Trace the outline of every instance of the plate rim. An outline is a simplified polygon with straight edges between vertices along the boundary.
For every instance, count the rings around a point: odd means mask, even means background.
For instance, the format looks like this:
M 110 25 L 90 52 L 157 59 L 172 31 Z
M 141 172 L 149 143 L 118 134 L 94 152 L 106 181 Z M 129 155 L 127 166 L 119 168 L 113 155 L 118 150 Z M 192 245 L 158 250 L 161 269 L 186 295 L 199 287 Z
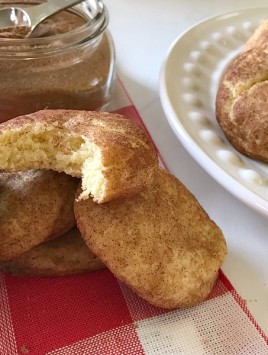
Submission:
M 211 21 L 225 20 L 234 17 L 242 16 L 247 13 L 251 13 L 251 11 L 259 12 L 263 18 L 263 11 L 267 12 L 268 16 L 268 6 L 263 7 L 256 7 L 243 9 L 219 14 L 215 16 L 208 17 L 196 23 L 185 30 L 178 36 L 173 41 L 169 47 L 160 69 L 159 78 L 159 87 L 160 101 L 167 120 L 171 128 L 186 150 L 203 169 L 216 181 L 234 196 L 237 198 L 249 207 L 252 208 L 266 217 L 268 216 L 268 199 L 263 198 L 256 193 L 252 191 L 232 176 L 216 163 L 198 144 L 190 135 L 177 115 L 171 103 L 167 98 L 169 97 L 168 90 L 168 86 L 166 80 L 166 74 L 168 62 L 174 51 L 178 45 L 181 39 L 185 37 L 190 31 Z

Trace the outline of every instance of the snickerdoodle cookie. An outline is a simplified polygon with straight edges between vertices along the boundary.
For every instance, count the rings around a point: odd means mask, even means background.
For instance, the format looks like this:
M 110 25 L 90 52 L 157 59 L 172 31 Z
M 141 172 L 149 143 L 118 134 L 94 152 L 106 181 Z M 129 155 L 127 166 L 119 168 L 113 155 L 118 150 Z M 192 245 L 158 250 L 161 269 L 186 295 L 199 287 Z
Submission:
M 50 169 L 64 172 L 76 177 L 82 177 L 82 192 L 79 198 L 84 200 L 91 194 L 95 201 L 100 203 L 120 197 L 130 196 L 147 188 L 153 181 L 155 172 L 158 167 L 158 158 L 153 145 L 140 127 L 122 115 L 110 113 L 67 110 L 44 110 L 15 118 L 0 124 L 0 170 L 9 171 L 16 171 L 28 169 Z
M 55 237 L 69 230 L 76 224 L 73 209 L 75 194 L 79 180 L 65 174 L 49 170 L 30 170 L 26 171 L 13 173 L 0 173 L 0 260 L 8 260 L 24 253 L 44 241 Z
M 268 162 L 268 65 L 268 47 L 255 47 L 240 54 L 228 68 L 223 77 L 217 92 L 216 103 L 216 117 L 218 122 L 230 143 L 240 152 L 252 158 Z
M 258 47 L 267 46 L 268 40 L 268 18 L 261 22 L 261 23 L 256 29 L 252 35 L 247 41 L 244 46 L 243 51 L 246 51 L 250 49 Z
M 79 230 L 88 247 L 104 262 L 114 275 L 131 287 L 137 294 L 153 305 L 169 309 L 191 306 L 203 301 L 211 291 L 217 277 L 218 271 L 226 255 L 226 243 L 221 231 L 199 204 L 195 198 L 178 179 L 163 170 L 159 169 L 156 174 L 155 182 L 150 188 L 130 198 L 112 201 L 104 204 L 95 204 L 92 199 L 75 201 L 75 213 Z
M 16 275 L 22 276 L 26 275 L 37 276 L 62 276 L 78 274 L 99 270 L 105 267 L 103 263 L 92 253 L 80 236 L 80 234 L 77 228 L 74 228 L 65 234 L 53 240 L 40 244 L 22 255 L 9 261 L 0 262 L 0 270 Z

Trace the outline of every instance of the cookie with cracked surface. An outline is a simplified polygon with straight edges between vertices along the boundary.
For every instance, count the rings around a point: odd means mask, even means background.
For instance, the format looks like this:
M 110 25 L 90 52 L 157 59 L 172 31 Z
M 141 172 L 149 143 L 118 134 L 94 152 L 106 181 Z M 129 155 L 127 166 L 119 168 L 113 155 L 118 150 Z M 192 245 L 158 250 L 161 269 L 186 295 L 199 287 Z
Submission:
M 258 47 L 267 46 L 268 40 L 268 19 L 265 19 L 265 20 L 261 22 L 261 24 L 257 27 L 252 35 L 247 41 L 244 46 L 243 51 L 245 51 Z
M 131 287 L 138 295 L 154 305 L 168 309 L 192 306 L 204 300 L 211 291 L 217 277 L 218 271 L 226 255 L 226 243 L 220 228 L 212 221 L 194 197 L 179 180 L 164 170 L 159 169 L 154 184 L 147 190 L 130 198 L 113 201 L 103 204 L 96 204 L 91 199 L 75 202 L 74 208 L 78 226 L 82 237 L 90 249 L 102 260 L 115 276 Z
M 252 158 L 266 162 L 268 162 L 268 65 L 268 48 L 262 47 L 256 47 L 244 52 L 240 54 L 228 68 L 223 77 L 217 92 L 216 103 L 216 118 L 226 137 L 235 148 L 242 153 Z
M 129 196 L 146 189 L 153 181 L 155 172 L 158 167 L 158 158 L 154 146 L 140 127 L 124 116 L 112 113 L 68 110 L 44 110 L 15 118 L 0 124 L 0 170 L 9 171 L 15 171 L 29 169 L 50 169 L 64 172 L 73 176 L 82 178 L 82 190 L 79 199 L 87 199 L 91 194 L 96 202 L 101 203 L 117 198 Z

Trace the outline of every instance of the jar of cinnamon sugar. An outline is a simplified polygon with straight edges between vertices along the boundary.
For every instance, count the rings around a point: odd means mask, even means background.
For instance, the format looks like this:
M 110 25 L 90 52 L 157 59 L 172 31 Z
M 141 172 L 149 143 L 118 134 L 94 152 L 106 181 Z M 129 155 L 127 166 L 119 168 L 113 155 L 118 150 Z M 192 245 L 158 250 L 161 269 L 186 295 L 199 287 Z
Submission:
M 45 108 L 54 109 L 62 108 L 66 109 L 99 110 L 103 109 L 110 99 L 115 73 L 115 56 L 113 42 L 110 34 L 107 29 L 108 21 L 108 12 L 101 0 L 85 0 L 80 4 L 56 14 L 46 20 L 35 29 L 29 38 L 14 36 L 0 36 L 0 122 Z M 28 4 L 32 6 L 41 2 L 36 0 L 4 1 L 0 0 L 0 7 L 12 4 Z

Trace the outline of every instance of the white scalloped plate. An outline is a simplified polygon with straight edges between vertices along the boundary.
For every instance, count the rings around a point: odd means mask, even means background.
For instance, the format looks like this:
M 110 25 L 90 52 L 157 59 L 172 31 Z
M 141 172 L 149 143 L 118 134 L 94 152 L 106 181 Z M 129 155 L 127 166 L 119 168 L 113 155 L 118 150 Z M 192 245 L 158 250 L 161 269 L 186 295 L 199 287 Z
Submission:
M 252 34 L 257 26 L 268 16 L 268 8 L 255 8 L 227 14 L 208 19 L 192 27 L 176 39 L 169 49 L 160 74 L 160 98 L 166 116 L 171 127 L 186 149 L 207 172 L 224 187 L 249 206 L 268 216 L 268 165 L 247 158 L 235 150 L 226 139 L 215 118 L 215 98 L 220 79 L 228 63 L 239 53 L 246 41 Z

